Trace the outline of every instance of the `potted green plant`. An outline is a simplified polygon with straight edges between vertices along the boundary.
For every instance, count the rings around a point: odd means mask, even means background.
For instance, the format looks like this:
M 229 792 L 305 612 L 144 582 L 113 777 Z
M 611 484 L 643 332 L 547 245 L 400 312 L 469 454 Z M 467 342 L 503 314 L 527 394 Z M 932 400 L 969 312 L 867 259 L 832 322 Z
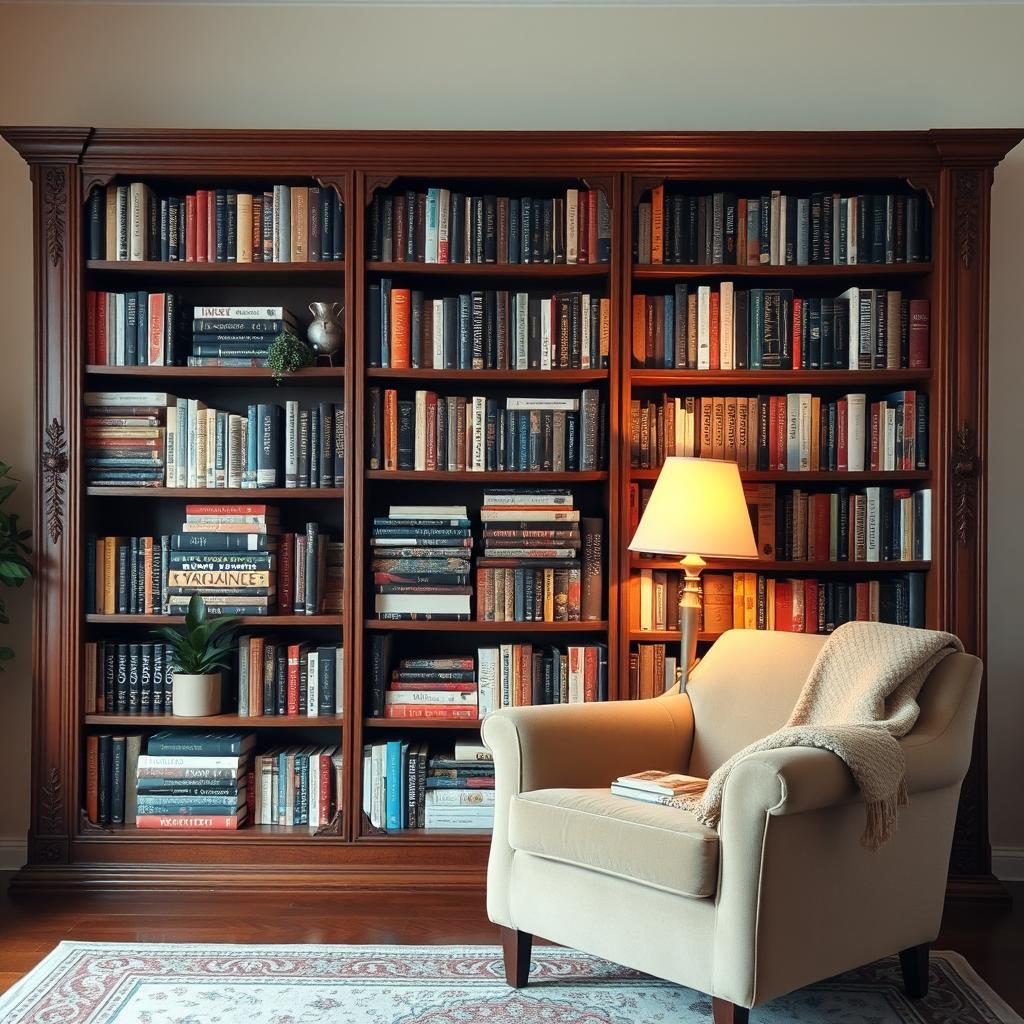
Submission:
M 271 369 L 273 378 L 277 384 L 281 383 L 285 375 L 296 372 L 314 363 L 314 353 L 310 347 L 288 329 L 278 334 L 268 349 L 267 358 L 267 366 Z
M 194 595 L 190 600 L 185 619 L 183 632 L 171 627 L 163 627 L 155 632 L 171 647 L 174 672 L 172 695 L 174 716 L 199 717 L 220 713 L 221 708 L 221 674 L 219 670 L 229 666 L 231 648 L 230 635 L 236 621 L 234 617 L 222 616 L 208 619 L 206 605 L 201 595 Z
M 17 514 L 0 507 L 0 584 L 12 587 L 20 587 L 32 574 L 31 564 L 28 560 L 31 552 L 28 542 L 32 531 L 20 527 Z M 18 481 L 10 475 L 11 466 L 0 462 L 0 506 L 6 502 L 14 492 Z M 4 670 L 3 663 L 14 658 L 13 648 L 0 645 L 0 671 Z M 0 600 L 0 624 L 9 624 L 4 602 Z

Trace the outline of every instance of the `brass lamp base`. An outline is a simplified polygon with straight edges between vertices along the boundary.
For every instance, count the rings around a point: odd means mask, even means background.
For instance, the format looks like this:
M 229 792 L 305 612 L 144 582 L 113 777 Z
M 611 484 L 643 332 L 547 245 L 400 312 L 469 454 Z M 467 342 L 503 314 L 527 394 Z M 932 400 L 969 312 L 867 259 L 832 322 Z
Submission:
M 685 692 L 689 674 L 696 663 L 696 652 L 702 605 L 700 575 L 706 563 L 699 555 L 687 555 L 680 563 L 684 573 L 683 588 L 679 603 L 679 615 L 681 638 L 679 663 L 676 674 L 680 693 Z

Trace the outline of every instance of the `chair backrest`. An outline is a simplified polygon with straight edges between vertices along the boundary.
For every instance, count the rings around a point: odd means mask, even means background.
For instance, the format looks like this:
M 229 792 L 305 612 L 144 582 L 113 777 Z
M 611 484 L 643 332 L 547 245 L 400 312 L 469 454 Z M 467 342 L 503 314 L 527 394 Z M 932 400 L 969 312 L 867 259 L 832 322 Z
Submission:
M 706 778 L 735 752 L 784 725 L 826 637 L 759 630 L 731 630 L 720 636 L 691 675 L 687 689 L 694 713 L 694 737 L 689 772 Z M 962 779 L 970 763 L 975 709 L 982 668 L 980 660 L 969 654 L 955 654 L 943 659 L 927 679 L 917 699 L 921 712 L 915 727 L 903 742 L 911 774 L 922 774 L 933 786 Z
M 706 778 L 737 751 L 785 724 L 821 647 L 825 641 L 825 636 L 774 631 L 737 629 L 725 632 L 713 645 L 690 676 L 687 689 L 694 711 L 694 738 L 689 769 L 691 774 Z

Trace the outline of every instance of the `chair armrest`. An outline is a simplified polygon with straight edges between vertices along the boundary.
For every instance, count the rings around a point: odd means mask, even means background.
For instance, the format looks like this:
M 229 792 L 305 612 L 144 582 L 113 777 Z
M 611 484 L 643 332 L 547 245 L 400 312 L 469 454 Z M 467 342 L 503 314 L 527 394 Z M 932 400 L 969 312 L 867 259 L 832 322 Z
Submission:
M 500 786 L 509 785 L 514 793 L 550 788 L 574 788 L 607 787 L 616 776 L 650 768 L 681 772 L 688 765 L 693 736 L 693 715 L 688 697 L 669 695 L 657 699 L 530 707 L 503 710 L 488 715 L 483 724 L 482 739 L 493 753 Z

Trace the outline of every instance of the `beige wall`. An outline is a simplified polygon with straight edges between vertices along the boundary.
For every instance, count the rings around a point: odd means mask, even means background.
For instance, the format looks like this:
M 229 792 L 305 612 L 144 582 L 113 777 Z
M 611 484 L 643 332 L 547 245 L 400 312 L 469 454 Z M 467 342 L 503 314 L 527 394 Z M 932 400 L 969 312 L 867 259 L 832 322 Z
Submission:
M 1024 6 L 879 6 L 694 8 L 485 8 L 143 5 L 0 5 L 0 123 L 122 126 L 379 128 L 868 129 L 1024 125 L 1024 69 L 1020 61 Z M 1024 497 L 1020 474 L 1018 382 L 1024 379 L 1024 352 L 1010 315 L 1020 310 L 1020 240 L 1024 235 L 1024 151 L 1018 150 L 998 171 L 993 203 L 991 537 L 990 663 L 993 844 L 1006 852 L 999 864 L 1024 878 L 1024 809 L 1017 781 L 1024 776 L 1024 682 L 1016 655 L 1024 536 L 1016 527 Z M 28 483 L 36 460 L 28 430 L 32 390 L 29 186 L 25 168 L 11 150 L 0 146 L 0 308 L 5 312 L 0 340 L 0 458 L 14 462 Z M 25 656 L 0 682 L 0 835 L 17 836 L 25 830 L 28 780 L 27 622 L 21 601 L 15 600 L 17 644 Z

